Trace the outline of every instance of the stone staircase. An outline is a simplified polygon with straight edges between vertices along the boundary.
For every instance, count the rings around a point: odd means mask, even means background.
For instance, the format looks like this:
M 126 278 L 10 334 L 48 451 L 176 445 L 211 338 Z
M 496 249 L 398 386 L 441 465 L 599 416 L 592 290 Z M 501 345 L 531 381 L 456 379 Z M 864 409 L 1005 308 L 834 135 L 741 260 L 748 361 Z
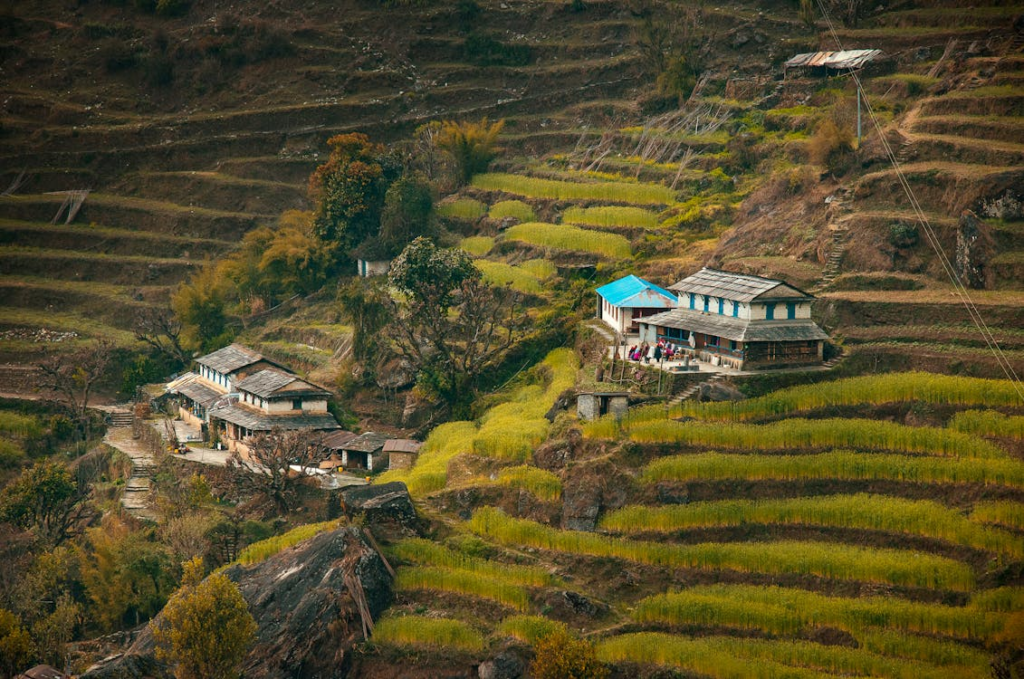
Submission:
M 108 413 L 107 420 L 108 426 L 115 427 L 132 427 L 134 420 L 133 412 L 129 410 L 112 410 Z
M 822 287 L 826 286 L 834 280 L 840 273 L 843 256 L 845 252 L 847 239 L 849 235 L 849 229 L 841 224 L 834 224 L 829 227 L 831 232 L 831 244 L 828 257 L 822 275 Z
M 724 379 L 727 375 L 723 373 L 714 373 L 706 380 L 696 382 L 672 397 L 667 403 L 669 409 L 692 397 L 699 392 L 701 385 L 718 381 Z
M 132 472 L 125 485 L 121 500 L 122 505 L 126 511 L 140 519 L 156 520 L 157 516 L 152 505 L 152 480 L 156 470 L 155 462 L 152 455 L 141 442 L 133 437 L 133 414 L 131 410 L 112 409 L 107 414 L 108 430 L 104 440 L 107 444 L 124 452 L 132 460 Z

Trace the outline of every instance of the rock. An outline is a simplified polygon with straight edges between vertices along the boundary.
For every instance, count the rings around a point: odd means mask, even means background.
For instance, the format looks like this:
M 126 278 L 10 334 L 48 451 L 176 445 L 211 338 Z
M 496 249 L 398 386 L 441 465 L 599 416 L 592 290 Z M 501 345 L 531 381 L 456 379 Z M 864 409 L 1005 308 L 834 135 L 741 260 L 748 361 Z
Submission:
M 384 524 L 394 524 L 415 530 L 418 525 L 415 509 L 404 482 L 397 481 L 378 485 L 357 486 L 344 490 L 342 495 L 349 510 L 363 514 L 367 525 Z
M 564 468 L 570 462 L 575 459 L 582 441 L 582 432 L 578 429 L 571 429 L 565 439 L 560 439 L 544 443 L 534 451 L 534 464 L 539 467 L 550 471 Z
M 697 400 L 704 402 L 712 401 L 716 402 L 721 401 L 737 401 L 742 400 L 746 397 L 736 388 L 728 385 L 712 382 L 707 382 L 700 385 L 697 396 Z
M 545 415 L 545 417 L 549 422 L 553 422 L 558 413 L 575 405 L 575 389 L 568 389 L 557 397 L 553 405 Z
M 955 272 L 962 284 L 973 289 L 985 289 L 987 280 L 985 262 L 986 262 L 990 244 L 990 239 L 985 231 L 984 226 L 974 212 L 968 210 L 963 212 L 958 223 L 955 256 Z
M 377 371 L 376 382 L 380 388 L 396 390 L 410 387 L 415 383 L 416 375 L 416 370 L 409 361 L 403 358 L 394 358 L 380 366 Z
M 234 565 L 223 572 L 238 585 L 258 626 L 256 640 L 242 664 L 241 675 L 250 679 L 284 679 L 292 677 L 318 677 L 322 679 L 344 679 L 351 663 L 350 650 L 364 639 L 357 598 L 363 597 L 374 620 L 390 605 L 392 599 L 391 578 L 381 557 L 356 527 L 346 527 L 320 534 L 253 567 Z M 125 654 L 88 671 L 81 679 L 132 679 L 136 678 L 171 679 L 170 670 L 155 660 L 152 626 L 160 623 L 160 615 L 143 631 Z M 348 582 L 358 582 L 363 591 L 354 598 Z
M 562 527 L 569 530 L 595 531 L 598 516 L 602 508 L 614 509 L 623 506 L 629 497 L 629 491 L 632 481 L 610 462 L 604 461 L 596 464 L 576 466 L 572 468 L 563 483 Z
M 478 668 L 478 675 L 480 679 L 518 679 L 523 676 L 526 666 L 525 661 L 512 651 L 506 650 L 491 659 L 480 664 Z
M 746 29 L 739 29 L 732 35 L 731 46 L 735 49 L 741 47 L 746 44 L 751 40 L 751 35 Z
M 410 390 L 407 395 L 405 404 L 402 415 L 402 426 L 405 428 L 412 428 L 417 429 L 427 424 L 430 420 L 433 414 L 434 404 L 423 399 L 415 390 Z
M 596 603 L 588 597 L 573 591 L 563 591 L 562 595 L 567 605 L 572 612 L 578 615 L 583 615 L 589 617 L 594 617 L 607 610 L 607 605 Z

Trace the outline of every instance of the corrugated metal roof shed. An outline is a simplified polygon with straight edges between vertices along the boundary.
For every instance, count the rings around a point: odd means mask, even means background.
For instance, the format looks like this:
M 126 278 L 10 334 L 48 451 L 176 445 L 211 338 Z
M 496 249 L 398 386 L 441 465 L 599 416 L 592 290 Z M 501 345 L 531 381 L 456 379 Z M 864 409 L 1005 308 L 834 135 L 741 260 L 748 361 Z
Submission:
M 195 360 L 198 364 L 204 365 L 222 374 L 229 374 L 239 369 L 257 362 L 263 359 L 262 355 L 239 344 L 232 344 Z
M 705 267 L 696 273 L 671 286 L 672 290 L 685 294 L 692 293 L 742 302 L 749 302 L 755 299 L 798 300 L 811 300 L 812 296 L 779 280 L 770 279 L 752 275 L 728 272 Z
M 341 449 L 345 443 L 347 443 L 357 437 L 357 434 L 344 430 L 337 430 L 339 431 L 334 431 L 324 437 L 324 444 L 325 448 L 334 450 Z
M 417 453 L 422 446 L 421 442 L 409 439 L 389 439 L 384 443 L 383 452 L 398 452 Z
M 340 446 L 341 450 L 360 452 L 373 453 L 382 449 L 388 438 L 386 435 L 373 432 L 367 432 L 356 437 L 350 441 Z
M 633 308 L 652 308 L 671 307 L 677 304 L 677 297 L 671 292 L 634 275 L 630 275 L 598 288 L 596 292 L 610 304 L 616 307 Z
M 808 68 L 821 67 L 837 70 L 843 70 L 860 68 L 867 63 L 880 57 L 884 53 L 877 49 L 860 50 L 826 51 L 798 54 L 784 63 L 785 68 L 802 67 Z
M 828 339 L 828 335 L 810 319 L 750 322 L 744 319 L 683 309 L 674 309 L 668 312 L 642 319 L 641 322 L 657 326 L 683 329 L 731 340 L 747 342 L 820 340 Z

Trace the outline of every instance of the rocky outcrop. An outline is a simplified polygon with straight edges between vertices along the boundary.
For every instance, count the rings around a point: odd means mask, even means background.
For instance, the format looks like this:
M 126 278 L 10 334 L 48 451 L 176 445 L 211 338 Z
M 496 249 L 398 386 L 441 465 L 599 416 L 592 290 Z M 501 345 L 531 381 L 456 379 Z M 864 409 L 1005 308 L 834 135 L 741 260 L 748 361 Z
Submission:
M 415 532 L 418 522 L 414 506 L 406 486 L 403 482 L 397 481 L 384 484 L 352 487 L 342 492 L 348 511 L 356 513 L 362 513 L 366 524 L 374 526 L 385 525 L 409 529 Z
M 984 226 L 975 213 L 969 210 L 963 212 L 958 223 L 955 256 L 955 272 L 963 285 L 972 289 L 985 289 L 987 277 L 985 267 L 990 245 L 990 239 L 985 231 Z
M 346 527 L 318 535 L 253 567 L 233 566 L 224 573 L 238 585 L 258 626 L 257 637 L 242 666 L 241 675 L 250 679 L 282 679 L 296 677 L 339 679 L 346 677 L 351 663 L 350 650 L 364 639 L 364 618 L 361 609 L 375 620 L 392 600 L 391 577 L 383 560 L 358 528 Z M 139 636 L 125 654 L 86 673 L 82 679 L 170 679 L 170 669 L 155 660 L 151 627 L 161 619 L 159 615 Z
M 562 528 L 569 530 L 594 531 L 596 527 L 598 517 L 602 509 L 614 509 L 623 506 L 628 499 L 632 481 L 610 462 L 602 461 L 592 464 L 579 466 L 572 468 L 563 482 Z

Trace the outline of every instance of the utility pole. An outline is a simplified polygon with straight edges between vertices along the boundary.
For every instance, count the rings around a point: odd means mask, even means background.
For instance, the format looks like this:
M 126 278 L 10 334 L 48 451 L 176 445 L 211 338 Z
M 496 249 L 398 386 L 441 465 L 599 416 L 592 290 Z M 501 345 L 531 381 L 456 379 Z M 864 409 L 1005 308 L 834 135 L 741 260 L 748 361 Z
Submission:
M 862 135 L 862 123 L 861 100 L 862 94 L 859 80 L 857 83 L 857 147 L 860 147 Z

